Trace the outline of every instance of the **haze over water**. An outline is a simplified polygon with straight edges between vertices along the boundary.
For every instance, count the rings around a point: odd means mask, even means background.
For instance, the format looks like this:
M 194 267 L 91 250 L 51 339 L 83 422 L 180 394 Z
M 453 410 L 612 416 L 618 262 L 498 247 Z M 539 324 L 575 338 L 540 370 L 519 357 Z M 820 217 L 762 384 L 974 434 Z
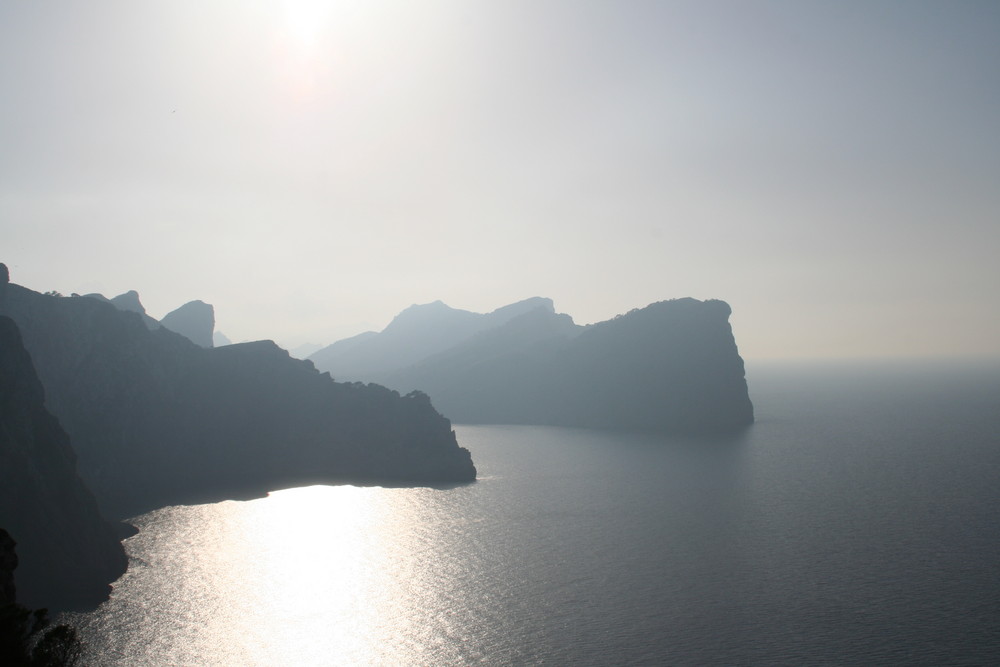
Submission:
M 88 643 L 88 665 L 565 664 L 991 664 L 1000 658 L 1000 552 L 998 486 L 1000 475 L 1000 368 L 994 366 L 752 367 L 748 376 L 759 420 L 743 437 L 717 443 L 555 428 L 457 426 L 459 441 L 471 449 L 481 474 L 477 483 L 448 490 L 316 487 L 279 491 L 264 499 L 161 509 L 135 519 L 141 533 L 126 542 L 133 561 L 109 602 L 91 614 L 69 615 Z

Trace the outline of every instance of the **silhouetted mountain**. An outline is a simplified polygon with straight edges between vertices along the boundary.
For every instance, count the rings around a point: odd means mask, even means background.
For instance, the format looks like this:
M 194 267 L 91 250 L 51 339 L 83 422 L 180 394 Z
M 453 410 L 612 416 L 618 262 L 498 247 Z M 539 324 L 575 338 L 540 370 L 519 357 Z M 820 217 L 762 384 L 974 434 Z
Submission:
M 568 316 L 555 314 L 550 306 L 531 310 L 414 364 L 390 370 L 371 367 L 366 376 L 403 392 L 416 388 L 429 394 L 435 406 L 457 422 L 540 424 L 698 434 L 732 432 L 753 422 L 753 408 L 748 396 L 743 362 L 739 355 L 728 320 L 731 310 L 725 302 L 680 299 L 661 302 L 585 328 L 574 325 Z
M 219 331 L 215 331 L 213 334 L 213 347 L 219 347 L 232 344 L 232 342 L 223 332 Z
M 138 294 L 134 289 L 110 299 L 111 303 L 121 310 L 138 313 L 147 328 L 154 329 L 160 326 L 159 322 L 147 314 L 145 309 L 140 300 Z
M 122 517 L 162 505 L 256 494 L 284 486 L 337 480 L 442 483 L 472 481 L 476 474 L 468 451 L 458 446 L 449 421 L 435 411 L 424 394 L 402 396 L 381 386 L 336 383 L 305 361 L 294 360 L 270 341 L 203 349 L 164 327 L 151 332 L 135 316 L 93 299 L 48 296 L 11 284 L 0 304 L 0 311 L 16 320 L 48 395 L 48 404 L 70 434 L 80 462 L 80 472 L 110 516 Z
M 210 348 L 214 347 L 213 334 L 215 326 L 214 307 L 198 299 L 187 303 L 165 315 L 160 321 L 161 326 L 180 334 L 196 344 L 204 348 Z
M 549 301 L 515 317 L 497 327 L 481 332 L 445 351 L 431 356 L 414 365 L 378 376 L 380 381 L 394 387 L 405 386 L 433 388 L 437 394 L 441 392 L 451 376 L 464 373 L 471 368 L 497 360 L 543 343 L 566 341 L 580 334 L 585 328 L 575 324 L 569 315 L 556 313 Z
M 535 297 L 496 310 L 486 315 L 451 308 L 439 300 L 429 304 L 411 306 L 403 311 L 380 333 L 368 332 L 329 345 L 308 358 L 321 370 L 328 371 L 338 380 L 361 381 L 367 382 L 418 362 L 434 354 L 439 353 L 467 340 L 478 333 L 504 324 L 516 316 L 539 307 L 553 308 L 551 300 Z
M 16 577 L 21 601 L 32 607 L 65 607 L 95 605 L 109 595 L 109 583 L 126 571 L 127 559 L 112 527 L 100 516 L 96 500 L 77 475 L 75 457 L 67 436 L 56 419 L 45 409 L 43 389 L 14 322 L 0 315 L 0 526 L 6 527 L 20 546 L 21 567 Z
M 89 298 L 93 298 L 111 303 L 119 309 L 124 311 L 137 313 L 147 328 L 154 329 L 159 328 L 160 324 L 159 322 L 147 314 L 145 309 L 140 300 L 138 294 L 134 289 L 110 299 L 109 299 L 98 293 L 94 293 L 83 295 Z

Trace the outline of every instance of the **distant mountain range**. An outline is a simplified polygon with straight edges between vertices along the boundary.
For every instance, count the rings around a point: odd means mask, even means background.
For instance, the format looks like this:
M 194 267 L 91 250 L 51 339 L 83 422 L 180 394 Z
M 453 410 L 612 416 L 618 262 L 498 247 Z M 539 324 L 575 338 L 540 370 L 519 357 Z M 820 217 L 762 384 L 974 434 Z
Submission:
M 338 380 L 377 382 L 394 372 L 458 345 L 478 333 L 501 326 L 517 316 L 539 308 L 552 310 L 552 303 L 550 299 L 532 298 L 504 307 L 485 315 L 451 308 L 440 301 L 424 305 L 415 305 L 403 310 L 381 333 L 367 332 L 334 343 L 308 356 L 318 369 L 331 371 Z
M 578 326 L 568 315 L 556 313 L 551 300 L 535 297 L 483 314 L 450 308 L 440 301 L 403 310 L 381 333 L 370 332 L 334 343 L 308 358 L 340 380 L 375 382 L 402 391 L 420 390 L 429 394 L 435 407 L 457 422 L 541 424 L 696 434 L 735 432 L 753 422 L 753 409 L 748 395 L 744 368 L 728 320 L 731 310 L 726 302 L 685 298 L 655 303 L 593 326 Z

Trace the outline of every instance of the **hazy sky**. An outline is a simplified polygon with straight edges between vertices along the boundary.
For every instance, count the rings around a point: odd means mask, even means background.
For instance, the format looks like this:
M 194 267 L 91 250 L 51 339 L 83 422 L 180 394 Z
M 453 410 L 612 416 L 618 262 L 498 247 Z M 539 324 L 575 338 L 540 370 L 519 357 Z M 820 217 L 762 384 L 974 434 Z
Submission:
M 736 339 L 745 358 L 1000 354 L 1000 3 L 994 1 L 670 2 L 553 0 L 355 1 L 147 0 L 67 2 L 8 0 L 0 5 L 0 257 L 10 266 L 13 281 L 40 291 L 120 293 L 135 288 L 154 318 L 194 298 L 215 304 L 218 328 L 235 340 L 271 338 L 287 346 L 332 340 L 385 324 L 405 306 L 440 299 L 455 307 L 483 311 L 538 294 L 583 324 L 672 297 L 721 298 L 732 304 Z

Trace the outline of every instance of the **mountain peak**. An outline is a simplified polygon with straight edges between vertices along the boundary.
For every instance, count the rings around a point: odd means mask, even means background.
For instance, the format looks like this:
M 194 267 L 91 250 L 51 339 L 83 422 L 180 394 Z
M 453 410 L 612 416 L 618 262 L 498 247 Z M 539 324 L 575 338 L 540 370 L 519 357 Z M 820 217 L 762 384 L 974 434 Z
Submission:
M 201 347 L 210 348 L 214 347 L 213 334 L 215 326 L 214 307 L 198 299 L 185 304 L 164 316 L 160 322 L 163 327 L 174 332 L 182 335 Z
M 137 290 L 130 290 L 109 300 L 121 310 L 134 312 L 145 315 L 146 311 L 140 300 Z

